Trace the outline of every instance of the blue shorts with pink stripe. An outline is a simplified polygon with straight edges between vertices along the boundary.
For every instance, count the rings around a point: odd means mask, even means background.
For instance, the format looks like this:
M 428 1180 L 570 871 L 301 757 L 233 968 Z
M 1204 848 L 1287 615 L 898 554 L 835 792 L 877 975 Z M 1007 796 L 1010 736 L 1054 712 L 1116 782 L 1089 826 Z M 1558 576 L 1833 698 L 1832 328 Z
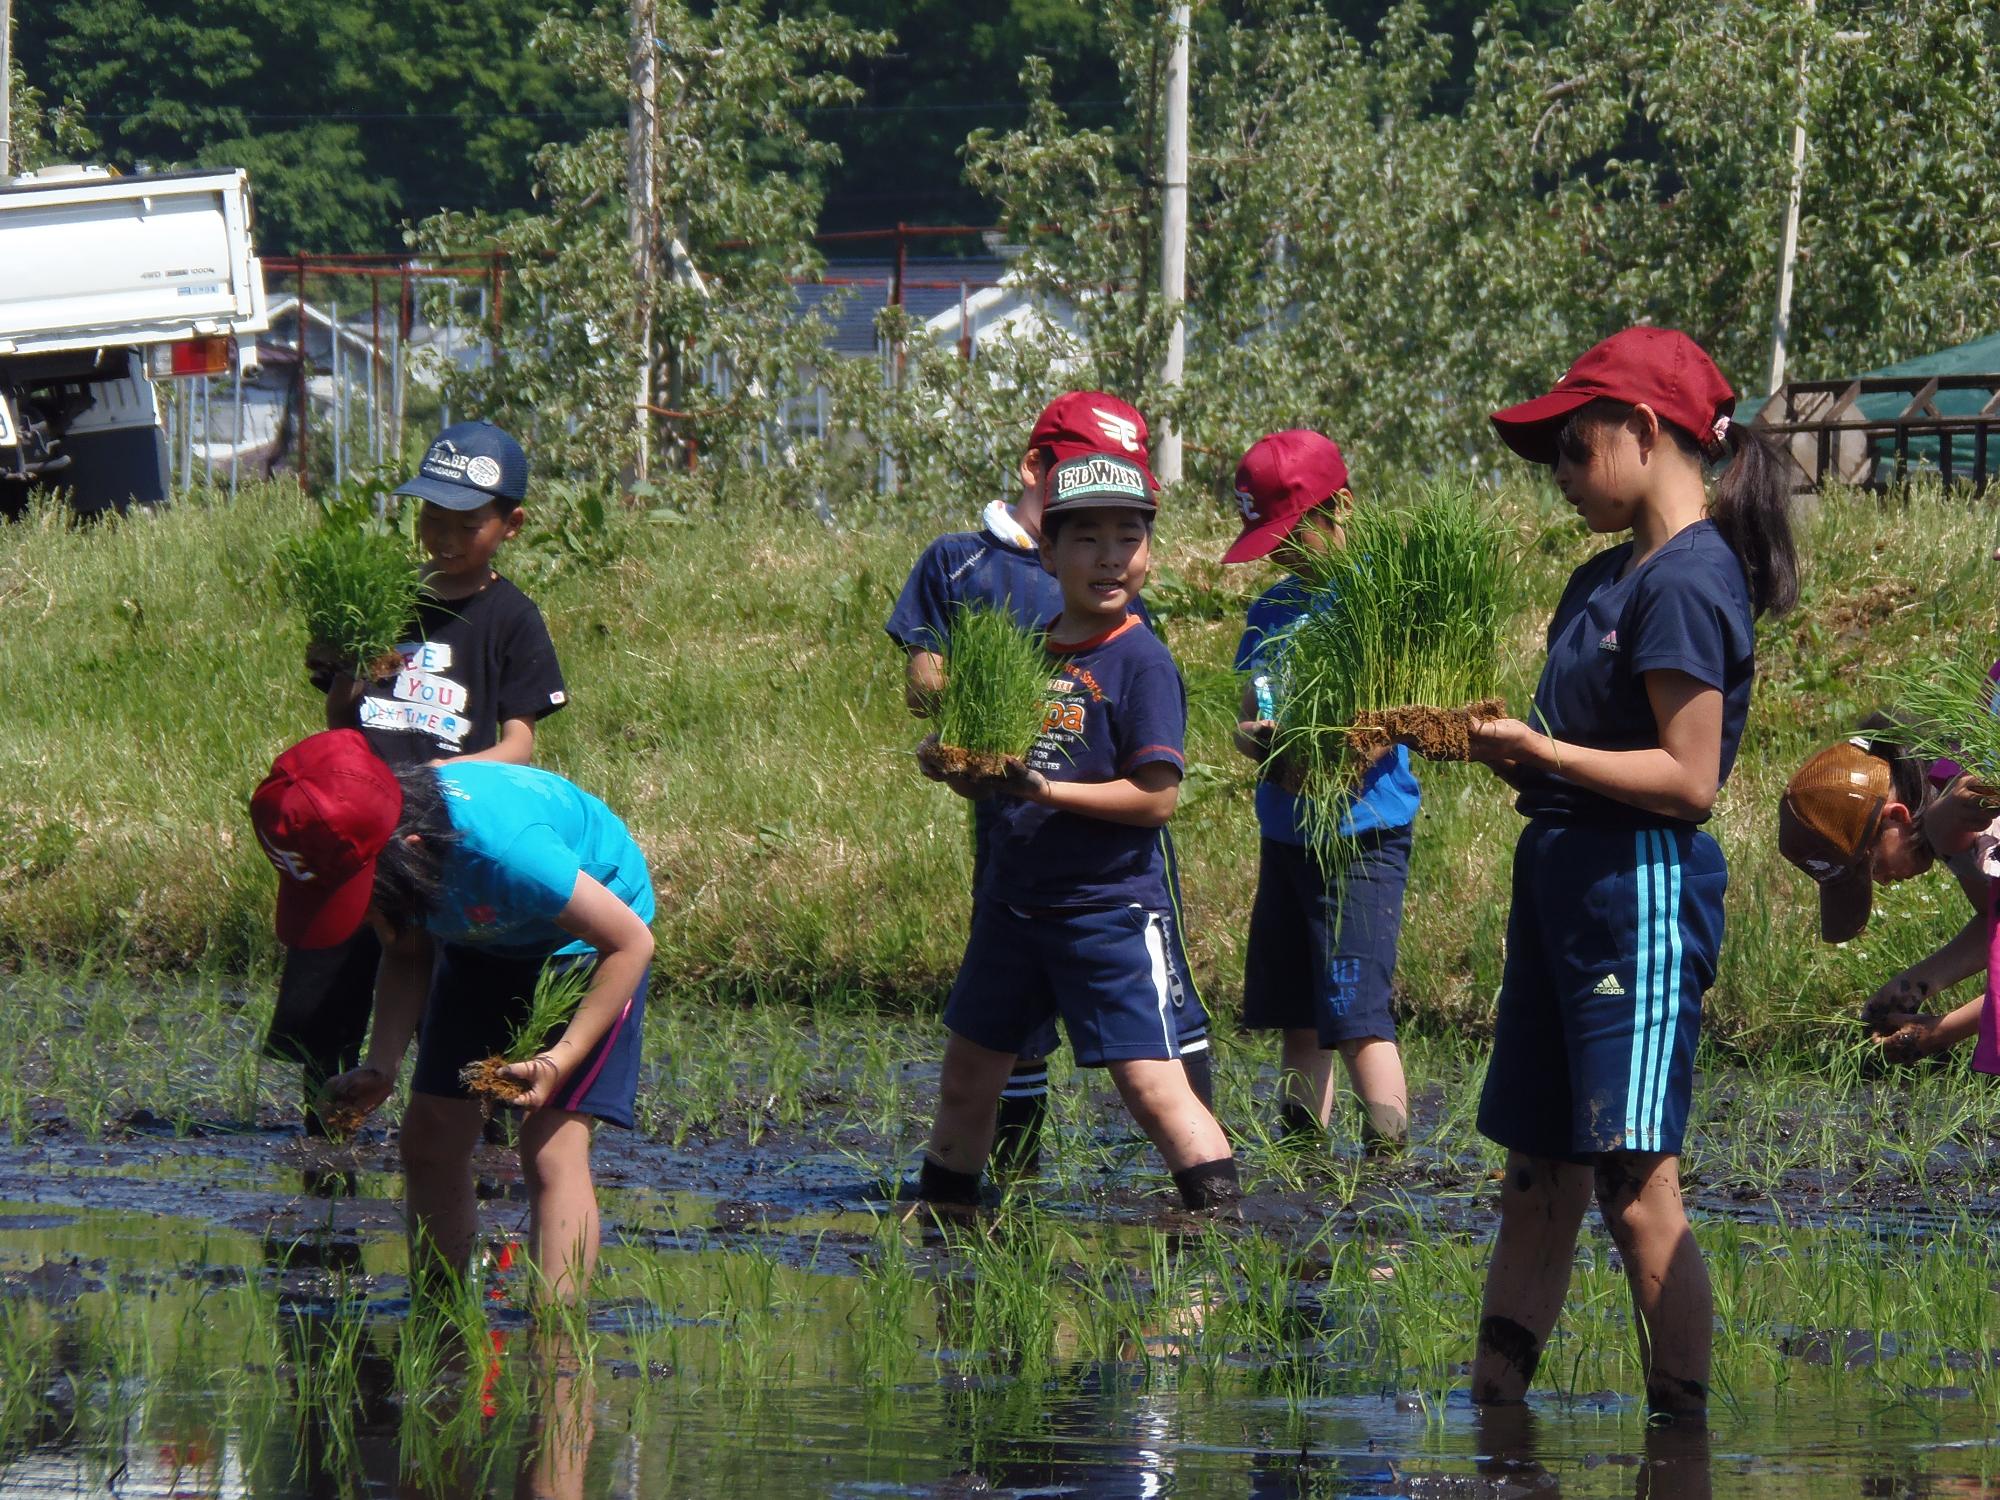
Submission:
M 1480 1132 L 1503 1146 L 1534 1156 L 1584 1161 L 1608 1151 L 1680 1153 L 1688 1117 L 1703 995 L 1714 979 L 1723 933 L 1727 863 L 1712 836 L 1683 824 L 1609 828 L 1537 819 L 1526 826 L 1515 851 L 1506 953 L 1493 1048 L 1477 1118 Z
M 528 1012 L 539 975 L 549 962 L 593 964 L 591 955 L 575 959 L 501 952 L 448 943 L 439 945 L 430 993 L 422 1021 L 412 1088 L 420 1093 L 453 1098 L 469 1098 L 458 1077 L 465 1064 L 499 1053 Z M 566 1082 L 552 1106 L 626 1128 L 633 1126 L 648 975 L 643 976 L 606 1037 L 590 1052 Z

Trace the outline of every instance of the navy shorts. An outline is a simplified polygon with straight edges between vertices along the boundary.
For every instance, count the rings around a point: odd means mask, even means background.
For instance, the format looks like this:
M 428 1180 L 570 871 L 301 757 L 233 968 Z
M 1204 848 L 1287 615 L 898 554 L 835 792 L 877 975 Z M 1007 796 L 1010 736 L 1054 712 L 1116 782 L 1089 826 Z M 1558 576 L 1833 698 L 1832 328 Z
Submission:
M 1178 917 L 1182 906 L 1177 860 L 1171 836 L 1163 831 L 1165 870 L 1171 910 L 1157 912 L 1169 944 L 1170 964 L 1185 990 L 1186 1000 L 1175 1009 L 1178 1042 L 1183 1053 L 1208 1050 L 1209 1015 L 1195 985 Z M 1018 1053 L 1023 1065 L 1046 1061 L 1062 1043 L 1057 1017 L 1053 1016 L 1021 1046 Z M 980 902 L 979 892 L 989 835 L 989 820 L 980 813 L 990 802 L 969 803 L 973 810 L 973 884 L 975 915 Z M 1046 1074 L 1026 1081 L 1035 1089 L 1046 1087 Z
M 1257 887 L 1250 918 L 1245 967 L 1243 1024 L 1250 1030 L 1315 1029 L 1323 1049 L 1364 1038 L 1396 1039 L 1391 1002 L 1411 844 L 1409 827 L 1372 831 L 1353 843 L 1336 891 L 1329 891 L 1324 871 L 1309 847 L 1263 838 Z
M 1181 1055 L 1177 1014 L 1192 1002 L 1192 989 L 1175 960 L 1163 913 L 1138 906 L 1029 912 L 987 899 L 975 905 L 972 932 L 943 1017 L 951 1031 L 991 1050 L 1017 1054 L 1059 1015 L 1078 1063 L 1087 1067 L 1134 1059 L 1174 1060 Z
M 412 1090 L 445 1098 L 471 1098 L 458 1079 L 464 1065 L 500 1053 L 528 1011 L 538 978 L 549 957 L 496 953 L 462 945 L 440 943 L 429 997 L 421 1023 Z M 648 975 L 643 977 L 610 1031 L 576 1068 L 549 1106 L 629 1129 L 633 1126 Z M 586 957 L 568 962 L 594 962 Z
M 1680 1153 L 1687 1123 L 1703 994 L 1713 980 L 1723 935 L 1727 863 L 1712 836 L 1686 827 L 1610 828 L 1535 820 L 1523 832 L 1515 853 L 1506 953 L 1493 1048 L 1477 1118 L 1480 1133 L 1510 1149 L 1541 1157 L 1585 1159 L 1610 1150 Z

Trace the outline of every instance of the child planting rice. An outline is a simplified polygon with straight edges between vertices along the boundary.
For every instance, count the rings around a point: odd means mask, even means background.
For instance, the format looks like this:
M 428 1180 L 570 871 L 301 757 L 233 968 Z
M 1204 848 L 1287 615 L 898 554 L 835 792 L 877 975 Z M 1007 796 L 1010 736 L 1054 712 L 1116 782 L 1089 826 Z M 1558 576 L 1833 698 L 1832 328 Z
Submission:
M 1228 1209 L 1239 1193 L 1229 1144 L 1180 1064 L 1163 916 L 1171 900 L 1161 832 L 1178 798 L 1186 713 L 1184 690 L 1171 656 L 1129 608 L 1147 578 L 1155 503 L 1149 471 L 1132 459 L 1093 454 L 1058 462 L 1052 470 L 1040 552 L 1064 600 L 1047 636 L 1051 675 L 1043 730 L 1026 762 L 1011 763 L 1005 790 L 998 794 L 972 931 L 946 1011 L 948 1038 L 936 1116 L 917 1185 L 922 1201 L 958 1209 L 975 1204 L 994 1129 L 994 1109 L 1021 1049 L 1054 1015 L 1060 1015 L 1080 1065 L 1106 1067 L 1132 1115 L 1164 1157 L 1187 1208 Z
M 1143 465 L 1149 435 L 1143 414 L 1113 395 L 1091 391 L 1065 393 L 1040 412 L 1016 469 L 1017 498 L 1013 506 L 996 500 L 986 508 L 979 531 L 950 533 L 935 539 L 913 566 L 885 628 L 905 654 L 906 700 L 914 716 L 929 718 L 948 681 L 946 658 L 957 611 L 968 605 L 1006 611 L 1023 631 L 1040 632 L 1062 608 L 1062 590 L 1042 565 L 1038 549 L 1049 475 L 1059 460 L 1099 453 L 1127 456 Z M 1048 1056 L 1060 1042 L 1054 1021 L 1027 1042 L 1001 1096 L 994 1154 L 1000 1170 L 1009 1175 L 1030 1175 L 1038 1165 L 1040 1136 L 1047 1109 Z M 1175 991 L 1174 1015 L 1184 1068 L 1204 1103 L 1212 1099 L 1206 1013 L 1192 982 L 1180 933 L 1178 889 L 1171 839 L 1167 837 L 1168 885 L 1174 908 L 1162 915 Z M 995 815 L 992 801 L 972 801 L 973 889 L 976 908 Z M 1046 665 L 1039 666 L 1034 732 L 1039 733 Z M 1130 609 L 1145 620 L 1145 602 L 1135 596 Z M 941 768 L 925 772 L 943 778 Z
M 1282 1032 L 1280 1127 L 1289 1138 L 1318 1139 L 1327 1125 L 1332 1100 L 1333 1058 L 1338 1055 L 1363 1106 L 1366 1132 L 1372 1143 L 1399 1144 L 1407 1132 L 1409 1102 L 1390 999 L 1419 791 L 1405 747 L 1391 744 L 1375 756 L 1329 816 L 1310 807 L 1268 775 L 1256 788 L 1256 811 L 1262 838 L 1245 960 L 1244 1026 Z M 1303 578 L 1324 573 L 1321 556 L 1346 546 L 1346 524 L 1354 515 L 1347 468 L 1335 443 L 1317 432 L 1294 430 L 1265 436 L 1245 454 L 1234 479 L 1244 530 L 1221 559 L 1229 565 L 1270 557 L 1287 575 L 1252 601 L 1234 663 L 1246 675 L 1235 743 L 1242 753 L 1267 764 L 1278 725 L 1274 690 L 1292 636 L 1313 611 L 1334 605 L 1331 590 L 1310 590 Z M 1337 857 L 1314 847 L 1313 836 L 1330 825 L 1344 846 Z
M 1751 697 L 1755 617 L 1785 611 L 1797 597 L 1796 565 L 1779 457 L 1730 417 L 1735 395 L 1703 350 L 1675 330 L 1633 327 L 1588 350 L 1548 395 L 1493 415 L 1500 437 L 1524 459 L 1552 467 L 1557 488 L 1595 534 L 1632 533 L 1574 571 L 1555 610 L 1531 724 L 1507 718 L 1474 727 L 1471 751 L 1517 789 L 1526 824 L 1515 853 L 1504 971 L 1478 1127 L 1508 1151 L 1500 1192 L 1500 1226 L 1487 1274 L 1471 1385 L 1476 1403 L 1521 1401 L 1565 1299 L 1580 1222 L 1593 1192 L 1628 1276 L 1649 1406 L 1668 1414 L 1706 1411 L 1714 1312 L 1707 1271 L 1683 1210 L 1678 1165 L 1687 1122 L 1702 996 L 1717 971 L 1726 867 L 1718 844 L 1703 828 L 1735 758 Z M 1703 470 L 1721 464 L 1711 503 Z
M 943 652 L 945 679 L 937 698 L 936 729 L 927 758 L 947 776 L 1005 781 L 1008 761 L 1023 758 L 1041 730 L 1048 666 L 1040 633 L 1025 630 L 1008 614 L 995 608 L 961 605 L 954 610 L 951 634 Z
M 374 929 L 383 949 L 366 1060 L 328 1085 L 331 1102 L 365 1116 L 391 1096 L 413 1034 L 419 1050 L 399 1140 L 408 1196 L 413 1267 L 465 1271 L 477 1226 L 470 1163 L 483 1112 L 459 1082 L 465 1065 L 494 1051 L 516 1030 L 551 959 L 588 965 L 588 989 L 553 1044 L 502 1071 L 523 1089 L 519 1155 L 529 1197 L 531 1250 L 545 1283 L 559 1299 L 583 1297 L 596 1261 L 600 1224 L 589 1166 L 594 1123 L 632 1125 L 655 899 L 644 858 L 624 826 L 605 805 L 551 772 L 489 762 L 389 768 L 353 729 L 316 734 L 281 754 L 250 802 L 254 830 L 279 875 L 277 935 L 291 947 L 308 950 L 342 943 L 365 923 Z
M 1896 719 L 1875 715 L 1859 735 L 1814 754 L 1790 779 L 1779 806 L 1780 851 L 1817 883 L 1823 941 L 1846 942 L 1864 930 L 1872 907 L 1872 886 L 1915 878 L 1945 858 L 1972 906 L 1972 915 L 1957 935 L 1882 985 L 1862 1007 L 1862 1021 L 1890 1060 L 1907 1064 L 1978 1037 L 1972 1066 L 1983 1073 L 2000 1073 L 2000 1008 L 1994 1001 L 1996 897 L 2000 895 L 2000 861 L 1994 857 L 2000 826 L 2000 722 L 1991 712 L 1992 684 L 1976 664 L 1960 664 L 1903 678 L 1904 705 Z M 1940 1016 L 1925 1009 L 1940 995 L 1982 972 L 1988 977 L 1984 993 Z M 1948 751 L 1949 776 L 1940 784 L 1935 756 Z
M 371 563 L 373 585 L 361 588 L 358 569 L 337 586 L 316 589 L 318 619 L 370 618 L 369 629 L 308 654 L 329 728 L 357 728 L 386 765 L 401 767 L 445 760 L 526 763 L 532 758 L 537 723 L 565 706 L 567 695 L 551 638 L 535 603 L 492 567 L 499 550 L 524 525 L 527 458 L 513 438 L 490 423 L 471 421 L 441 431 L 415 474 L 395 493 L 421 504 L 417 531 L 428 561 L 419 581 L 399 543 L 370 536 L 400 561 Z M 308 952 L 288 951 L 264 1052 L 302 1065 L 307 1132 L 352 1124 L 325 1120 L 316 1102 L 327 1079 L 356 1066 L 364 1042 L 380 952 L 372 931 L 362 926 L 345 942 Z M 330 552 L 317 531 L 300 545 L 323 577 Z M 344 615 L 330 607 L 341 598 L 351 606 Z M 287 571 L 300 572 L 296 553 Z M 390 650 L 375 659 L 384 638 Z

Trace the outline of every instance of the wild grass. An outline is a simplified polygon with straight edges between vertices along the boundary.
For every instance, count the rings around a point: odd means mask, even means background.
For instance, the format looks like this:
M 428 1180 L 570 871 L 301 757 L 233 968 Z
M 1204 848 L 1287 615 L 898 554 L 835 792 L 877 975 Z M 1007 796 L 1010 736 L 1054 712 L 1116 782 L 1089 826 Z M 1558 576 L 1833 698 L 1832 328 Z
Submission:
M 1024 757 L 1041 731 L 1050 675 L 1049 661 L 1040 633 L 1023 629 L 1007 611 L 962 605 L 955 610 L 944 652 L 945 684 L 938 701 L 935 722 L 939 745 L 966 752 L 981 761 L 995 765 L 1006 757 Z
M 422 590 L 419 560 L 401 532 L 376 522 L 371 513 L 350 507 L 327 511 L 319 524 L 285 540 L 276 551 L 275 566 L 282 593 L 301 618 L 309 641 L 356 670 L 374 674 L 402 640 L 416 614 Z

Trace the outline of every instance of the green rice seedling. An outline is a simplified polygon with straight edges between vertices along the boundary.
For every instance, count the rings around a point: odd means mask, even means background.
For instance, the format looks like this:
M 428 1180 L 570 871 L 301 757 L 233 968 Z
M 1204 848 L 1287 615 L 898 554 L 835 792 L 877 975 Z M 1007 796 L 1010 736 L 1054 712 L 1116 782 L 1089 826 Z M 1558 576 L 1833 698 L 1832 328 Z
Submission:
M 1919 659 L 1900 664 L 1879 679 L 1888 687 L 1904 732 L 1905 749 L 1929 758 L 1950 758 L 1992 787 L 2000 787 L 2000 714 L 1996 714 L 1996 686 L 1988 676 L 1990 647 L 1942 660 Z
M 395 670 L 395 649 L 415 617 L 422 587 L 418 560 L 403 536 L 371 524 L 362 524 L 342 514 L 329 514 L 321 524 L 280 544 L 275 561 L 280 589 L 302 618 L 312 646 L 364 675 L 374 676 Z
M 551 962 L 541 970 L 527 1014 L 514 1030 L 501 1054 L 468 1063 L 461 1071 L 461 1082 L 477 1096 L 500 1103 L 515 1103 L 530 1092 L 530 1088 L 505 1071 L 511 1065 L 527 1061 L 548 1045 L 551 1035 L 570 1020 L 589 988 L 595 969 L 589 962 Z
M 1003 778 L 1007 758 L 1025 756 L 1042 729 L 1051 669 L 1041 633 L 1024 630 L 1007 612 L 980 606 L 960 606 L 955 613 L 944 657 L 945 685 L 938 699 L 935 718 L 939 764 L 952 773 Z
M 1367 761 L 1400 741 L 1433 759 L 1466 759 L 1470 721 L 1502 711 L 1489 700 L 1498 680 L 1500 630 L 1511 609 L 1502 533 L 1470 490 L 1437 488 L 1409 507 L 1362 506 L 1346 524 L 1346 546 L 1321 554 L 1307 583 L 1314 601 L 1279 649 L 1272 687 L 1277 730 L 1272 749 L 1276 772 L 1312 799 L 1322 846 L 1331 842 L 1346 796 Z

